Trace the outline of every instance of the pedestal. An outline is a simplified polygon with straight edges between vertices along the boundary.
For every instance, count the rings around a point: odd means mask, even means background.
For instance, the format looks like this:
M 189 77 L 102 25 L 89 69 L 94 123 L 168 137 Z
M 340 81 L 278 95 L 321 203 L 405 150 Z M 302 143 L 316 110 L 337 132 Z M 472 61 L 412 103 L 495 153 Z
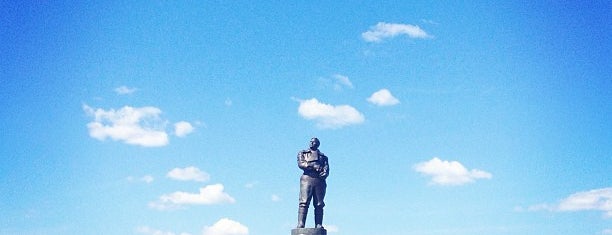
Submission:
M 295 228 L 297 229 L 292 229 L 291 234 L 292 235 L 327 235 L 327 231 L 323 228 Z

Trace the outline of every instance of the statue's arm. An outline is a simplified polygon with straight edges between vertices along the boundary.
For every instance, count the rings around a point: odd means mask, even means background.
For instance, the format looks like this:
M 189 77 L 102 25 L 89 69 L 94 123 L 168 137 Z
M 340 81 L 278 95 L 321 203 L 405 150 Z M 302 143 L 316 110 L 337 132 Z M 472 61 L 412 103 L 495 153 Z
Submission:
M 303 170 L 304 170 L 308 169 L 309 165 L 307 161 L 305 159 L 302 153 L 303 152 L 298 152 L 297 159 L 297 163 L 299 168 Z
M 328 158 L 326 157 L 324 157 L 323 166 L 321 167 L 320 176 L 324 178 L 325 180 L 329 174 L 329 167 Z

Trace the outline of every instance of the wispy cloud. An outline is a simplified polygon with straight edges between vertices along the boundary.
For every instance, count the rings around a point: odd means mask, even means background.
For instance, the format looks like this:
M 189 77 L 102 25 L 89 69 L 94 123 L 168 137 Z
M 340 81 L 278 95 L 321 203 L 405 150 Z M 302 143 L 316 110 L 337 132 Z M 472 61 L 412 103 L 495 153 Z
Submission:
M 185 181 L 193 181 L 204 182 L 209 180 L 211 176 L 207 173 L 202 171 L 196 167 L 192 166 L 188 166 L 190 167 L 180 168 L 175 168 L 168 172 L 166 176 L 169 178 L 176 180 Z
M 604 188 L 575 193 L 561 200 L 556 204 L 543 204 L 533 205 L 528 208 L 529 211 L 539 211 L 543 210 L 559 212 L 582 211 L 589 211 L 593 210 L 598 211 L 602 211 L 605 218 L 612 218 L 612 187 Z
M 280 196 L 276 195 L 277 194 L 273 194 L 271 196 L 271 200 L 274 202 L 282 201 L 281 200 Z
M 114 89 L 114 90 L 117 94 L 121 95 L 125 95 L 134 93 L 137 89 L 138 88 L 130 88 L 126 86 L 121 86 Z
M 154 177 L 150 175 L 146 175 L 141 177 L 128 176 L 127 179 L 130 182 L 144 182 L 148 184 L 153 182 L 154 181 Z
M 350 88 L 353 88 L 353 85 L 351 81 L 350 81 L 348 76 L 346 76 L 339 74 L 334 74 L 333 77 L 338 85 Z
M 175 135 L 179 137 L 183 137 L 193 132 L 194 131 L 194 127 L 188 122 L 184 121 L 181 121 L 174 124 L 175 130 Z
M 129 106 L 125 106 L 118 110 L 111 109 L 107 111 L 102 109 L 94 109 L 84 104 L 83 109 L 87 114 L 94 117 L 93 121 L 87 124 L 89 131 L 89 135 L 93 138 L 103 141 L 109 138 L 116 141 L 122 141 L 127 144 L 138 145 L 145 147 L 155 147 L 164 146 L 169 143 L 168 136 L 164 129 L 167 121 L 161 119 L 160 115 L 162 111 L 158 108 L 154 107 L 148 107 L 134 108 Z
M 256 188 L 254 187 L 260 183 L 257 181 L 252 181 L 254 182 L 249 182 L 244 185 L 244 187 L 248 189 L 251 189 Z
M 208 226 L 203 229 L 203 235 L 249 235 L 249 228 L 236 221 L 226 218 L 222 218 L 214 224 L 212 226 Z
M 233 103 L 232 99 L 228 98 L 224 101 L 225 106 L 229 107 L 233 105 Z
M 381 90 L 375 92 L 366 100 L 369 102 L 376 105 L 381 106 L 390 106 L 395 105 L 400 103 L 400 102 L 397 98 L 393 96 L 389 90 L 385 89 L 381 89 Z
M 416 25 L 379 22 L 379 23 L 372 27 L 361 35 L 364 40 L 368 42 L 380 42 L 387 38 L 392 38 L 401 35 L 405 35 L 411 38 L 417 38 L 422 39 L 429 38 L 433 37 Z
M 192 235 L 188 233 L 180 233 L 180 234 L 168 231 L 164 231 L 157 229 L 152 228 L 148 226 L 140 226 L 136 228 L 136 233 L 148 235 Z
M 425 175 L 432 177 L 431 182 L 432 184 L 443 185 L 462 185 L 468 183 L 473 182 L 477 179 L 489 179 L 493 177 L 490 173 L 476 169 L 469 170 L 459 162 L 455 161 L 440 160 L 440 159 L 436 157 L 431 160 L 419 163 L 414 166 L 414 170 Z
M 347 105 L 338 105 L 336 106 L 319 102 L 316 98 L 306 100 L 297 100 L 300 104 L 298 108 L 298 112 L 304 119 L 317 121 L 316 122 L 317 127 L 324 129 L 335 129 L 350 125 L 363 123 L 365 119 L 363 115 L 358 110 L 351 106 Z
M 343 75 L 339 74 L 335 74 L 329 77 L 320 77 L 319 80 L 320 85 L 327 88 L 327 87 L 331 87 L 332 88 L 336 91 L 340 91 L 344 89 L 345 88 L 353 89 L 354 87 L 348 76 Z
M 339 227 L 335 225 L 326 225 L 328 224 L 324 225 L 324 227 L 327 231 L 327 232 L 331 233 L 335 233 L 339 232 Z
M 209 205 L 230 203 L 234 203 L 235 199 L 228 194 L 224 192 L 224 186 L 221 184 L 215 184 L 206 186 L 200 189 L 199 193 L 192 193 L 184 192 L 180 191 L 169 194 L 162 195 L 157 201 L 151 202 L 149 203 L 149 207 L 154 209 L 163 210 L 167 210 L 178 209 L 182 207 L 182 205 Z

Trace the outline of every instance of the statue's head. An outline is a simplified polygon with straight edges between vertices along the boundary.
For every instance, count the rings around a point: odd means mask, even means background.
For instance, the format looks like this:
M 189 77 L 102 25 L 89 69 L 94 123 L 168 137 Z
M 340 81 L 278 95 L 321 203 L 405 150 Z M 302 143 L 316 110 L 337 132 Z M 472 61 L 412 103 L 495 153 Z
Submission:
M 318 149 L 319 145 L 320 147 L 320 142 L 318 138 L 314 137 L 310 140 L 310 149 L 314 150 Z

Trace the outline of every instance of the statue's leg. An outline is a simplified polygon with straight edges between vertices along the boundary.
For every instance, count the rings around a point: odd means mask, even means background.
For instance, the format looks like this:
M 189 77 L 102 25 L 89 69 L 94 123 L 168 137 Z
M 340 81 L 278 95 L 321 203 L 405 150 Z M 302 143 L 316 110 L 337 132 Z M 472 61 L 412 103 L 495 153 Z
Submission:
M 310 180 L 308 176 L 303 175 L 300 180 L 300 191 L 299 202 L 298 217 L 298 221 L 297 228 L 304 228 L 310 202 L 311 199 L 313 195 L 313 188 L 311 184 Z
M 323 228 L 322 224 L 324 211 L 323 213 L 323 207 L 325 206 L 324 199 L 326 191 L 326 182 L 323 180 L 319 179 L 319 181 L 316 186 L 314 191 L 315 191 L 313 196 L 315 211 L 314 213 L 315 225 L 316 228 Z

